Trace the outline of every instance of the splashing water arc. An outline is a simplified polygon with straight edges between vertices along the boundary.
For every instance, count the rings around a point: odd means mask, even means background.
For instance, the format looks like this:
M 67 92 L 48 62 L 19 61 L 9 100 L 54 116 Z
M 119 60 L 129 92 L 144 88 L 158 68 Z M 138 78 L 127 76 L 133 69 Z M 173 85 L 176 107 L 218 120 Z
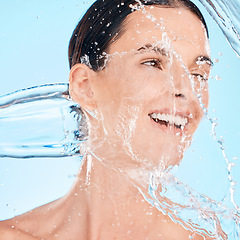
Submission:
M 239 197 L 236 193 L 240 193 L 237 187 L 239 164 L 230 159 L 233 153 L 229 153 L 224 141 L 224 135 L 219 137 L 217 122 L 213 113 L 202 104 L 205 116 L 196 137 L 204 140 L 193 142 L 180 166 L 176 166 L 168 171 L 162 171 L 152 170 L 144 181 L 140 182 L 125 173 L 126 177 L 133 186 L 137 188 L 147 202 L 156 208 L 162 213 L 169 216 L 173 221 L 178 223 L 188 230 L 193 229 L 196 233 L 220 239 L 240 239 L 240 218 Z M 80 106 L 71 100 L 68 94 L 68 83 L 54 83 L 23 89 L 0 97 L 0 157 L 3 162 L 19 160 L 52 159 L 76 158 L 80 162 L 85 152 L 88 133 L 86 119 Z M 197 0 L 193 3 L 201 3 L 221 30 L 236 55 L 240 58 L 240 19 L 239 15 L 240 5 L 240 0 Z M 195 180 L 191 180 L 198 171 L 197 167 L 203 165 L 202 171 L 208 172 L 207 168 L 219 170 L 214 184 L 218 186 L 218 181 L 225 185 L 216 189 L 216 197 L 208 185 L 200 177 Z M 209 142 L 215 149 L 206 158 L 207 150 L 204 156 L 202 149 L 194 151 L 198 148 L 207 147 Z M 133 154 L 126 136 L 125 143 L 128 154 Z M 214 173 L 210 172 L 209 182 L 214 180 Z M 134 119 L 129 125 L 129 129 L 134 128 Z M 85 1 L 84 4 L 89 7 L 91 1 Z M 201 130 L 208 133 L 201 136 Z M 81 60 L 86 61 L 87 55 Z M 94 116 L 94 112 L 89 112 L 90 115 Z M 0 178 L 0 183 L 5 180 Z M 214 60 L 216 66 L 218 60 Z M 113 170 L 119 172 L 119 168 Z M 220 81 L 217 77 L 216 83 Z M 203 158 L 207 160 L 198 161 Z M 201 102 L 201 95 L 198 100 Z M 133 108 L 133 112 L 138 110 Z

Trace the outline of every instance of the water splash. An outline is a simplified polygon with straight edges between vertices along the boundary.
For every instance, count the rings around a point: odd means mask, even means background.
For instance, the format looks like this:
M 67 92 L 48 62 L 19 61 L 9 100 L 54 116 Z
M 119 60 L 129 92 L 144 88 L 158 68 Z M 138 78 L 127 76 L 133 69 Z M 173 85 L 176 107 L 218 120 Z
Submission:
M 86 133 L 84 129 L 79 130 L 79 121 L 82 117 L 76 104 L 71 101 L 66 93 L 67 88 L 67 84 L 59 84 L 55 85 L 47 85 L 19 91 L 5 96 L 1 98 L 0 107 L 0 133 L 2 137 L 0 144 L 0 157 L 30 158 L 31 157 L 62 157 L 80 154 L 80 143 L 84 143 Z M 214 215 L 211 222 L 211 213 L 207 216 L 200 211 L 200 207 L 208 213 L 207 209 L 216 213 L 221 222 L 222 228 L 233 239 L 239 239 L 239 216 L 204 196 L 196 193 L 188 187 L 178 181 L 171 176 L 167 175 L 159 177 L 153 174 L 149 185 L 148 192 L 144 192 L 147 201 L 159 208 L 162 211 L 171 216 L 177 216 L 180 222 L 182 221 L 186 223 L 185 227 L 201 224 L 205 222 L 204 227 L 209 235 L 214 235 L 219 239 L 224 239 L 224 236 L 218 235 L 215 230 L 218 225 L 217 219 Z M 232 22 L 239 22 L 238 15 L 236 11 L 239 7 L 237 2 L 230 1 L 226 2 L 222 1 L 198 0 L 207 8 L 211 15 L 217 22 L 235 51 L 240 55 L 238 28 Z M 227 163 L 230 177 L 231 166 L 226 157 L 224 151 L 223 141 L 215 139 L 218 141 L 223 152 L 223 156 Z M 164 193 L 157 188 L 160 182 L 164 188 Z M 26 128 L 31 125 L 33 127 L 27 136 Z M 230 21 L 231 16 L 235 15 L 237 21 Z M 190 213 L 195 216 L 195 221 L 189 218 Z M 172 203 L 166 202 L 166 198 L 171 199 Z M 47 122 L 43 121 L 51 119 L 51 125 Z M 215 127 L 215 122 L 213 121 L 211 126 Z M 18 134 L 15 130 L 18 129 Z
M 217 239 L 238 239 L 240 232 L 239 230 L 240 226 L 240 216 L 235 212 L 228 209 L 222 205 L 203 195 L 198 193 L 186 185 L 182 183 L 170 174 L 162 172 L 152 172 L 148 192 L 144 194 L 146 200 L 157 207 L 162 212 L 169 215 L 172 219 L 172 220 L 181 224 L 187 229 L 193 229 L 200 234 L 206 234 L 211 237 L 215 237 Z
M 206 108 L 202 103 L 202 95 L 196 93 L 193 86 L 193 91 L 198 98 L 204 112 L 212 127 L 212 135 L 214 139 L 219 145 L 223 157 L 226 163 L 228 178 L 230 185 L 229 190 L 231 202 L 235 208 L 234 213 L 228 213 L 226 216 L 226 210 L 221 210 L 220 204 L 215 203 L 210 199 L 198 194 L 193 197 L 192 191 L 189 187 L 182 185 L 179 192 L 184 200 L 179 206 L 179 210 L 174 208 L 178 205 L 177 201 L 173 201 L 172 206 L 168 204 L 164 207 L 164 198 L 174 200 L 178 184 L 177 179 L 172 180 L 172 185 L 174 187 L 174 191 L 169 196 L 162 198 L 161 193 L 154 188 L 149 185 L 149 193 L 152 199 L 145 197 L 146 200 L 154 206 L 158 206 L 160 210 L 166 209 L 167 215 L 172 216 L 172 220 L 180 223 L 184 226 L 188 223 L 193 229 L 197 229 L 193 225 L 199 226 L 198 219 L 202 223 L 206 222 L 207 224 L 203 228 L 207 231 L 209 236 L 214 236 L 218 239 L 226 239 L 230 236 L 230 239 L 238 239 L 240 232 L 240 226 L 239 207 L 234 198 L 236 182 L 234 180 L 232 174 L 232 168 L 234 164 L 230 162 L 226 154 L 223 139 L 217 139 L 216 134 L 216 122 L 210 117 Z M 237 2 L 230 1 L 230 3 L 216 0 L 211 2 L 210 0 L 205 1 L 199 0 L 205 7 L 210 14 L 220 27 L 233 49 L 240 58 L 240 42 L 239 31 L 233 23 L 240 22 L 239 15 L 236 11 L 236 9 L 240 9 Z M 195 224 L 189 224 L 189 219 L 184 217 L 185 211 L 184 204 L 190 200 L 198 204 L 192 208 L 193 212 L 190 214 L 195 217 L 195 219 L 191 217 L 191 222 Z M 144 6 L 140 1 L 136 1 L 139 5 L 135 6 L 134 10 L 141 10 L 146 16 L 154 22 L 157 20 L 147 15 Z M 226 220 L 231 223 L 230 219 L 236 223 L 231 226 L 225 222 Z M 171 180 L 168 177 L 168 180 L 163 183 L 166 185 L 171 184 Z M 229 226 L 224 231 L 220 230 L 223 226 Z M 186 204 L 187 208 L 192 205 L 190 201 L 189 204 Z M 201 210 L 201 205 L 204 206 L 204 211 Z M 207 214 L 208 210 L 212 212 L 211 214 Z M 202 212 L 198 217 L 198 211 Z M 209 203 L 211 203 L 209 209 L 208 208 Z M 204 214 L 204 218 L 200 217 Z M 178 217 L 181 221 L 177 221 Z M 187 190 L 186 194 L 183 193 Z M 223 233 L 227 233 L 227 236 Z M 166 190 L 167 193 L 168 186 Z M 221 211 L 217 214 L 219 210 Z M 205 198 L 202 202 L 203 198 Z
M 239 58 L 240 56 L 240 16 L 239 14 L 240 4 L 239 0 L 198 0 L 207 10 L 211 16 L 213 18 L 220 28 L 231 46 L 236 53 Z
M 209 116 L 207 109 L 203 109 L 205 110 L 205 114 L 207 118 L 211 124 L 212 128 L 212 133 L 211 133 L 214 139 L 218 144 L 221 150 L 222 154 L 227 166 L 227 170 L 228 178 L 230 184 L 230 188 L 229 189 L 231 201 L 235 209 L 237 210 L 238 214 L 240 213 L 240 209 L 236 202 L 234 197 L 235 193 L 235 187 L 237 183 L 235 182 L 233 177 L 232 174 L 232 168 L 236 165 L 230 161 L 229 160 L 226 154 L 225 150 L 223 137 L 221 136 L 219 140 L 217 137 L 216 128 L 217 124 L 216 121 Z
M 6 95 L 0 98 L 0 133 L 1 137 L 0 142 L 0 157 L 24 158 L 45 157 L 64 157 L 79 154 L 81 146 L 84 143 L 86 135 L 86 131 L 83 126 L 85 120 L 77 104 L 71 101 L 66 93 L 68 86 L 67 84 L 49 84 L 47 85 L 39 86 L 21 90 Z

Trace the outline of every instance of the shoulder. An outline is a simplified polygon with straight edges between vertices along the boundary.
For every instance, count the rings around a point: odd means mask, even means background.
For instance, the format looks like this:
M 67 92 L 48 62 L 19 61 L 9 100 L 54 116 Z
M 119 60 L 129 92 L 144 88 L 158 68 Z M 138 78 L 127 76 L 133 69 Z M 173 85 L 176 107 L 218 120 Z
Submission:
M 63 219 L 62 215 L 58 213 L 61 212 L 61 208 L 59 205 L 59 201 L 54 201 L 23 214 L 15 217 L 11 219 L 3 221 L 0 221 L 0 240 L 13 240 L 11 239 L 18 240 L 33 240 L 45 238 L 56 229 L 52 227 L 62 223 Z
M 9 224 L 9 221 L 4 221 L 0 222 L 0 239 L 3 240 L 17 240 L 15 239 L 22 240 L 35 240 L 38 239 L 32 236 L 27 233 L 25 233 L 20 230 L 15 228 L 13 225 Z
M 48 225 L 48 219 L 44 218 L 45 214 L 39 214 L 43 211 L 41 211 L 42 207 L 35 209 L 23 214 L 10 219 L 4 221 L 0 221 L 0 240 L 13 240 L 11 239 L 18 240 L 33 240 L 37 239 L 35 233 L 38 233 L 40 229 L 47 225 Z
M 11 232 L 12 229 L 9 227 L 11 226 L 9 226 L 3 222 L 0 222 L 0 239 L 4 239 L 2 240 L 6 239 L 10 240 L 14 239 L 14 235 L 12 230 Z

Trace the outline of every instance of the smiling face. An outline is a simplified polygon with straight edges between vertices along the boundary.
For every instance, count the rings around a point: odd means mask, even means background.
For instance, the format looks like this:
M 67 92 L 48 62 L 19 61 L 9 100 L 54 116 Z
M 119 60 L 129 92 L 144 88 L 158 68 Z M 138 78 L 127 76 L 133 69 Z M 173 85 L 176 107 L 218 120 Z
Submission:
M 210 72 L 211 64 L 208 41 L 205 30 L 200 20 L 191 12 L 184 8 L 155 7 L 145 7 L 146 11 L 135 11 L 127 17 L 124 28 L 125 32 L 118 40 L 110 45 L 108 60 L 104 69 L 96 73 L 93 81 L 92 88 L 97 110 L 102 116 L 101 120 L 106 132 L 107 139 L 116 139 L 120 144 L 119 148 L 139 161 L 149 163 L 156 166 L 160 164 L 166 167 L 177 164 L 182 159 L 183 153 L 198 126 L 203 114 L 200 102 L 206 107 L 208 106 L 208 84 L 207 80 Z

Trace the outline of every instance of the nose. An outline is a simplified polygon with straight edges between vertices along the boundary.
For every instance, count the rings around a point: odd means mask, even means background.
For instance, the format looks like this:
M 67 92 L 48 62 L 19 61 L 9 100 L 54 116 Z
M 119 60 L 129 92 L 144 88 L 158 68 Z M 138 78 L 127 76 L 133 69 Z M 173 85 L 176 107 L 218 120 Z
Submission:
M 178 63 L 174 66 L 173 67 L 171 73 L 172 71 L 172 94 L 175 98 L 179 99 L 183 99 L 185 100 L 189 99 L 191 94 L 192 94 L 192 87 L 190 78 L 186 68 Z
M 175 97 L 178 98 L 185 98 L 185 95 L 181 93 L 175 93 Z

